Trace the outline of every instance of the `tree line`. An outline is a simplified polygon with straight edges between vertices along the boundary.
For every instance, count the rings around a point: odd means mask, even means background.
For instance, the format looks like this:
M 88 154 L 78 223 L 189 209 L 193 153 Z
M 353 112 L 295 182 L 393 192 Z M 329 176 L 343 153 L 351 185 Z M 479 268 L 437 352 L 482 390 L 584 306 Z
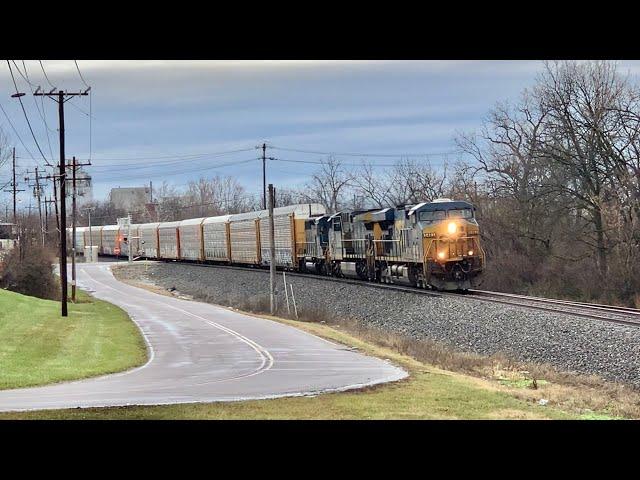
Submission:
M 359 166 L 347 165 L 335 157 L 325 158 L 301 188 L 276 188 L 276 205 L 319 202 L 332 212 L 344 209 L 374 208 L 428 201 L 441 197 L 471 201 L 476 207 L 488 263 L 482 288 L 640 306 L 640 88 L 610 61 L 578 62 L 545 62 L 534 83 L 514 101 L 497 103 L 476 132 L 458 132 L 454 139 L 460 157 L 446 166 L 434 165 L 423 158 L 402 158 L 391 168 L 379 169 L 374 162 L 364 160 Z M 251 194 L 233 177 L 218 176 L 191 182 L 183 192 L 165 182 L 154 190 L 155 205 L 137 207 L 133 213 L 134 222 L 165 221 L 243 212 L 262 208 L 262 197 Z M 115 210 L 108 202 L 95 202 L 91 217 L 94 225 L 113 223 L 128 212 Z M 86 226 L 87 214 L 83 209 L 79 223 Z
M 296 192 L 298 199 L 318 201 L 333 211 L 345 208 L 379 207 L 427 201 L 440 197 L 468 200 L 476 206 L 488 262 L 483 288 L 597 301 L 615 302 L 640 306 L 640 89 L 611 62 L 565 62 L 545 62 L 533 86 L 525 90 L 515 102 L 501 102 L 491 109 L 478 132 L 458 132 L 454 141 L 464 156 L 448 168 L 434 168 L 425 161 L 403 159 L 392 169 L 379 173 L 372 163 L 364 162 L 360 168 L 348 169 L 334 157 L 325 161 L 306 187 Z

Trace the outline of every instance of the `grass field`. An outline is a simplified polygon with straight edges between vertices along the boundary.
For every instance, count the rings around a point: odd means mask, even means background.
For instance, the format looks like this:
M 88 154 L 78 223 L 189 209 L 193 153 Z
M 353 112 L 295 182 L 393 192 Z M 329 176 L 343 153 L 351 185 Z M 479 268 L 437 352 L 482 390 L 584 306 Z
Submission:
M 125 312 L 117 307 L 79 292 L 77 304 L 69 303 L 69 317 L 63 318 L 60 314 L 60 303 L 22 295 L 0 289 L 0 389 L 27 387 L 121 371 L 143 364 L 147 358 L 145 342 L 138 329 Z
M 506 385 L 432 367 L 391 349 L 371 344 L 338 329 L 323 325 L 279 319 L 284 322 L 332 340 L 358 348 L 361 352 L 389 359 L 409 370 L 411 375 L 408 379 L 359 391 L 319 395 L 314 397 L 299 397 L 226 403 L 184 404 L 180 405 L 60 410 L 0 414 L 0 419 L 365 419 L 596 419 L 613 418 L 602 412 L 578 412 L 549 405 L 545 406 L 537 405 L 536 394 L 523 382 Z

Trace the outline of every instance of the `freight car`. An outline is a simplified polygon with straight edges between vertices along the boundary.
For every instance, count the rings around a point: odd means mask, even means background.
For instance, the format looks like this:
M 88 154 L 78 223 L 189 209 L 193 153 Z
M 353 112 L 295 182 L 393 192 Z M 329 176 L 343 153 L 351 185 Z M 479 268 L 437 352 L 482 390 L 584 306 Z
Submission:
M 285 269 L 388 283 L 400 283 L 419 287 L 443 290 L 465 290 L 472 287 L 484 269 L 485 257 L 480 241 L 480 233 L 473 205 L 467 202 L 440 199 L 430 202 L 379 209 L 343 211 L 328 215 L 323 206 L 318 204 L 293 205 L 274 209 L 275 266 Z M 180 261 L 215 262 L 263 267 L 271 264 L 268 210 L 238 214 L 132 226 L 132 238 L 123 242 L 123 231 L 116 226 L 99 227 L 100 254 L 126 256 L 130 247 L 138 255 L 145 258 Z

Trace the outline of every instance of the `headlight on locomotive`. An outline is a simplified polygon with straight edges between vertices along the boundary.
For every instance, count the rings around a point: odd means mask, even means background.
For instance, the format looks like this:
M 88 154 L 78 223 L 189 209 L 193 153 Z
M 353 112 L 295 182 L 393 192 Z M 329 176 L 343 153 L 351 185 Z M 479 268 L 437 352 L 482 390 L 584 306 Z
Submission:
M 451 234 L 455 234 L 457 231 L 457 226 L 455 222 L 450 222 L 448 225 L 448 233 Z

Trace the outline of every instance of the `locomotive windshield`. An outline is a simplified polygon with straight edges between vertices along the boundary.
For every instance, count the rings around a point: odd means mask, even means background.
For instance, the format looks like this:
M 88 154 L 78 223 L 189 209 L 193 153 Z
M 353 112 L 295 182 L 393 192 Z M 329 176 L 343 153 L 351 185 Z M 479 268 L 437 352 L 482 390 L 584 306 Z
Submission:
M 473 218 L 473 213 L 472 209 L 465 208 L 463 209 L 440 210 L 430 211 L 425 211 L 419 212 L 419 221 L 430 222 L 444 220 L 447 218 Z
M 456 209 L 452 210 L 448 210 L 448 218 L 471 218 L 473 217 L 473 213 L 471 209 Z
M 440 210 L 435 211 L 427 211 L 419 212 L 419 217 L 420 221 L 426 221 L 428 222 L 440 220 L 444 220 L 446 217 L 446 211 Z

